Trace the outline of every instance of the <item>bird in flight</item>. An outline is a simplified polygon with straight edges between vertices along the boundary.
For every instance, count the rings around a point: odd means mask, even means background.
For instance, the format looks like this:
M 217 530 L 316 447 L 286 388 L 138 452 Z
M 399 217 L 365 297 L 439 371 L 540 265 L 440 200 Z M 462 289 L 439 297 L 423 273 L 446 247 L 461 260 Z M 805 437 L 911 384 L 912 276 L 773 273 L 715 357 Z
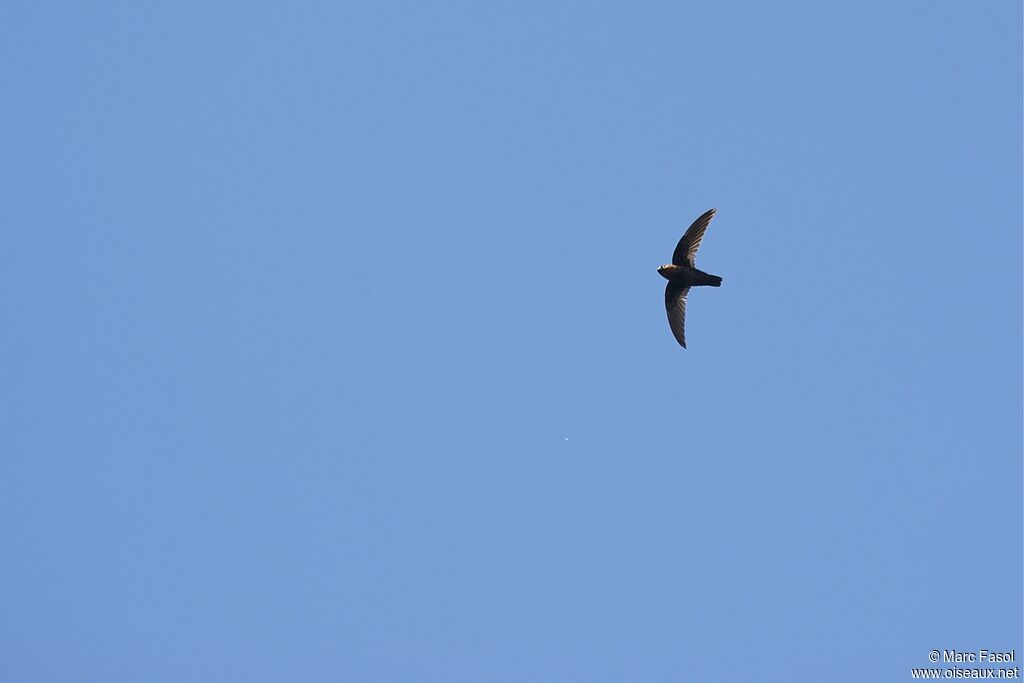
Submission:
M 683 235 L 674 251 L 671 264 L 664 265 L 658 268 L 658 273 L 668 280 L 665 292 L 665 301 L 670 327 L 675 338 L 682 347 L 686 348 L 684 328 L 686 300 L 690 288 L 694 286 L 720 286 L 722 281 L 721 277 L 703 272 L 695 267 L 695 257 L 708 225 L 716 213 L 716 209 L 712 208 L 696 219 Z

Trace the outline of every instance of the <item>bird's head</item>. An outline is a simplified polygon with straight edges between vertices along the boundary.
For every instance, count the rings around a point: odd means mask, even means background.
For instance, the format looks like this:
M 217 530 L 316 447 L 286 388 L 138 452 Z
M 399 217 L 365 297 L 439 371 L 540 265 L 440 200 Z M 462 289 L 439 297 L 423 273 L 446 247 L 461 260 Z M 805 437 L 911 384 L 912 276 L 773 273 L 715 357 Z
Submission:
M 667 279 L 671 277 L 673 271 L 679 267 L 672 264 L 667 264 L 659 267 L 658 269 L 658 273 Z

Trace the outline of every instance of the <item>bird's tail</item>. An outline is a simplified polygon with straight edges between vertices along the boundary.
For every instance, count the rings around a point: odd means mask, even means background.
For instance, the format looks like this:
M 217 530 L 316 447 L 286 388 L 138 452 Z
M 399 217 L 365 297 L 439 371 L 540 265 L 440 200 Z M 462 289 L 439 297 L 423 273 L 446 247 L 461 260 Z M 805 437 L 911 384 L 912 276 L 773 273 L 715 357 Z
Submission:
M 705 283 L 709 286 L 717 287 L 721 286 L 722 280 L 721 276 L 708 275 L 708 281 Z

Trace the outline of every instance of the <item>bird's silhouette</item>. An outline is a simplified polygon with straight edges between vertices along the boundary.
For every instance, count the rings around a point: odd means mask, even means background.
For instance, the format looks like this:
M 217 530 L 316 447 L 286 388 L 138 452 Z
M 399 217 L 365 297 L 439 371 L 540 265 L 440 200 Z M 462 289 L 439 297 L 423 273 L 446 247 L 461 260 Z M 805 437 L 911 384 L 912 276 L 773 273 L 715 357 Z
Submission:
M 672 258 L 672 263 L 658 267 L 658 273 L 668 280 L 665 292 L 665 301 L 670 327 L 675 338 L 682 347 L 686 348 L 684 327 L 686 302 L 689 289 L 694 286 L 720 286 L 722 281 L 721 277 L 703 272 L 695 267 L 695 257 L 708 225 L 716 213 L 716 209 L 712 208 L 697 218 L 687 230 L 677 245 Z

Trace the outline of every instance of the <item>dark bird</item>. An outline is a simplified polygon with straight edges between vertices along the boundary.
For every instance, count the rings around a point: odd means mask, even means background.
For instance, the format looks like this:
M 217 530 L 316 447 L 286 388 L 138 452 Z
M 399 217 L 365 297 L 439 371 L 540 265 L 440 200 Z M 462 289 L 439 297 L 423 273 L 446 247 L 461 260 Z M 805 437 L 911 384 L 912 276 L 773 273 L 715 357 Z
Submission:
M 686 300 L 690 288 L 694 286 L 720 286 L 722 281 L 721 277 L 703 272 L 695 267 L 695 257 L 708 225 L 716 213 L 716 209 L 712 208 L 697 218 L 687 230 L 677 245 L 672 258 L 672 263 L 658 268 L 658 273 L 668 280 L 665 292 L 665 301 L 670 327 L 675 338 L 682 347 L 686 349 L 684 327 Z

